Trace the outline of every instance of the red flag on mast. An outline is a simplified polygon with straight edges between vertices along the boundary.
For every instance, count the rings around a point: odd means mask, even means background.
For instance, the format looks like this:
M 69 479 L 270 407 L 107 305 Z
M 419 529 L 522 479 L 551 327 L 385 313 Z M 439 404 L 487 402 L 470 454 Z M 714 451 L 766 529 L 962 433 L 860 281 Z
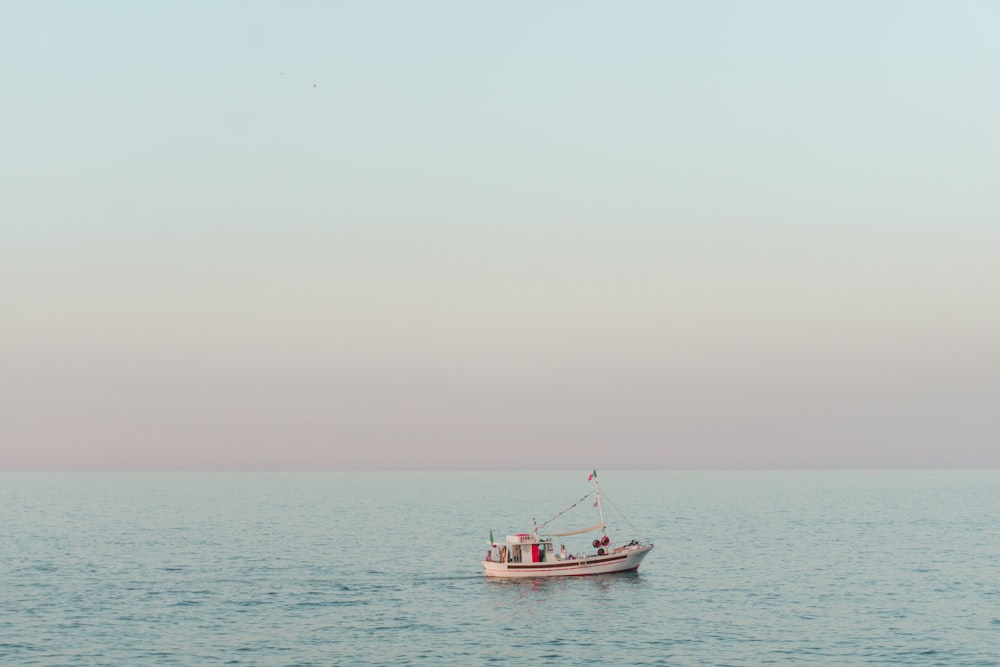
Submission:
M 588 481 L 591 481 L 598 476 L 595 469 L 588 477 Z

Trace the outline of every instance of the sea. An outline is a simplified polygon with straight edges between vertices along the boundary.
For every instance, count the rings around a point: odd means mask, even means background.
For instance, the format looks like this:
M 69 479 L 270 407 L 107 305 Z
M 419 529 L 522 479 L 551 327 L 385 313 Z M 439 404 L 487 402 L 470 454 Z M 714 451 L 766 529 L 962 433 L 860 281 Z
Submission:
M 497 541 L 576 507 L 549 525 L 584 526 L 593 520 L 593 485 L 582 472 L 152 473 L 0 473 L 0 665 L 504 665 L 1000 665 L 1000 471 L 598 471 L 612 538 L 649 538 L 656 546 L 635 573 L 535 580 L 487 580 L 480 567 L 492 532 Z M 579 553 L 587 548 L 587 535 L 557 539 Z

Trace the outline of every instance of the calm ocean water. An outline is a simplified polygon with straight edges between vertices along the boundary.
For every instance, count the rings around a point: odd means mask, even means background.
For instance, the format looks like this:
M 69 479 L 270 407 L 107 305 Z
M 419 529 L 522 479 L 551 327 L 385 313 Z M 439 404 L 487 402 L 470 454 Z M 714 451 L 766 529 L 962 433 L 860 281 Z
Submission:
M 583 473 L 117 473 L 6 473 L 0 477 L 0 665 L 719 665 L 810 664 L 1000 665 L 1000 472 L 601 472 L 602 490 L 656 546 L 636 574 L 513 582 L 485 580 L 478 565 L 491 528 L 497 538 L 553 516 L 592 489 Z

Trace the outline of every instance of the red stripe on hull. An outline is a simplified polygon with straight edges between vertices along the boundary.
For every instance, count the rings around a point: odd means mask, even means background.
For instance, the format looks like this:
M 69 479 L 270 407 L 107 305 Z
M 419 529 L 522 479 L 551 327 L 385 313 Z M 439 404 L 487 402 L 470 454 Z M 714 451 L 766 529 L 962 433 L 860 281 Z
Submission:
M 530 564 L 508 563 L 508 570 L 515 570 L 556 569 L 570 567 L 576 567 L 580 568 L 589 567 L 595 567 L 627 559 L 628 554 L 611 557 L 608 557 L 597 560 L 587 560 L 585 563 L 582 559 L 555 563 L 534 563 Z

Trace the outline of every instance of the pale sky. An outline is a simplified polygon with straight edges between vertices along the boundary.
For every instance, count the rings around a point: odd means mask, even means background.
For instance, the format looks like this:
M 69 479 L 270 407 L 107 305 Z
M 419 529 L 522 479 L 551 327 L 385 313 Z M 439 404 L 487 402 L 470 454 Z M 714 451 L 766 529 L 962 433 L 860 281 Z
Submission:
M 0 7 L 0 469 L 299 469 L 999 467 L 1000 454 L 1000 3 L 982 2 L 58 2 L 5 0 Z

